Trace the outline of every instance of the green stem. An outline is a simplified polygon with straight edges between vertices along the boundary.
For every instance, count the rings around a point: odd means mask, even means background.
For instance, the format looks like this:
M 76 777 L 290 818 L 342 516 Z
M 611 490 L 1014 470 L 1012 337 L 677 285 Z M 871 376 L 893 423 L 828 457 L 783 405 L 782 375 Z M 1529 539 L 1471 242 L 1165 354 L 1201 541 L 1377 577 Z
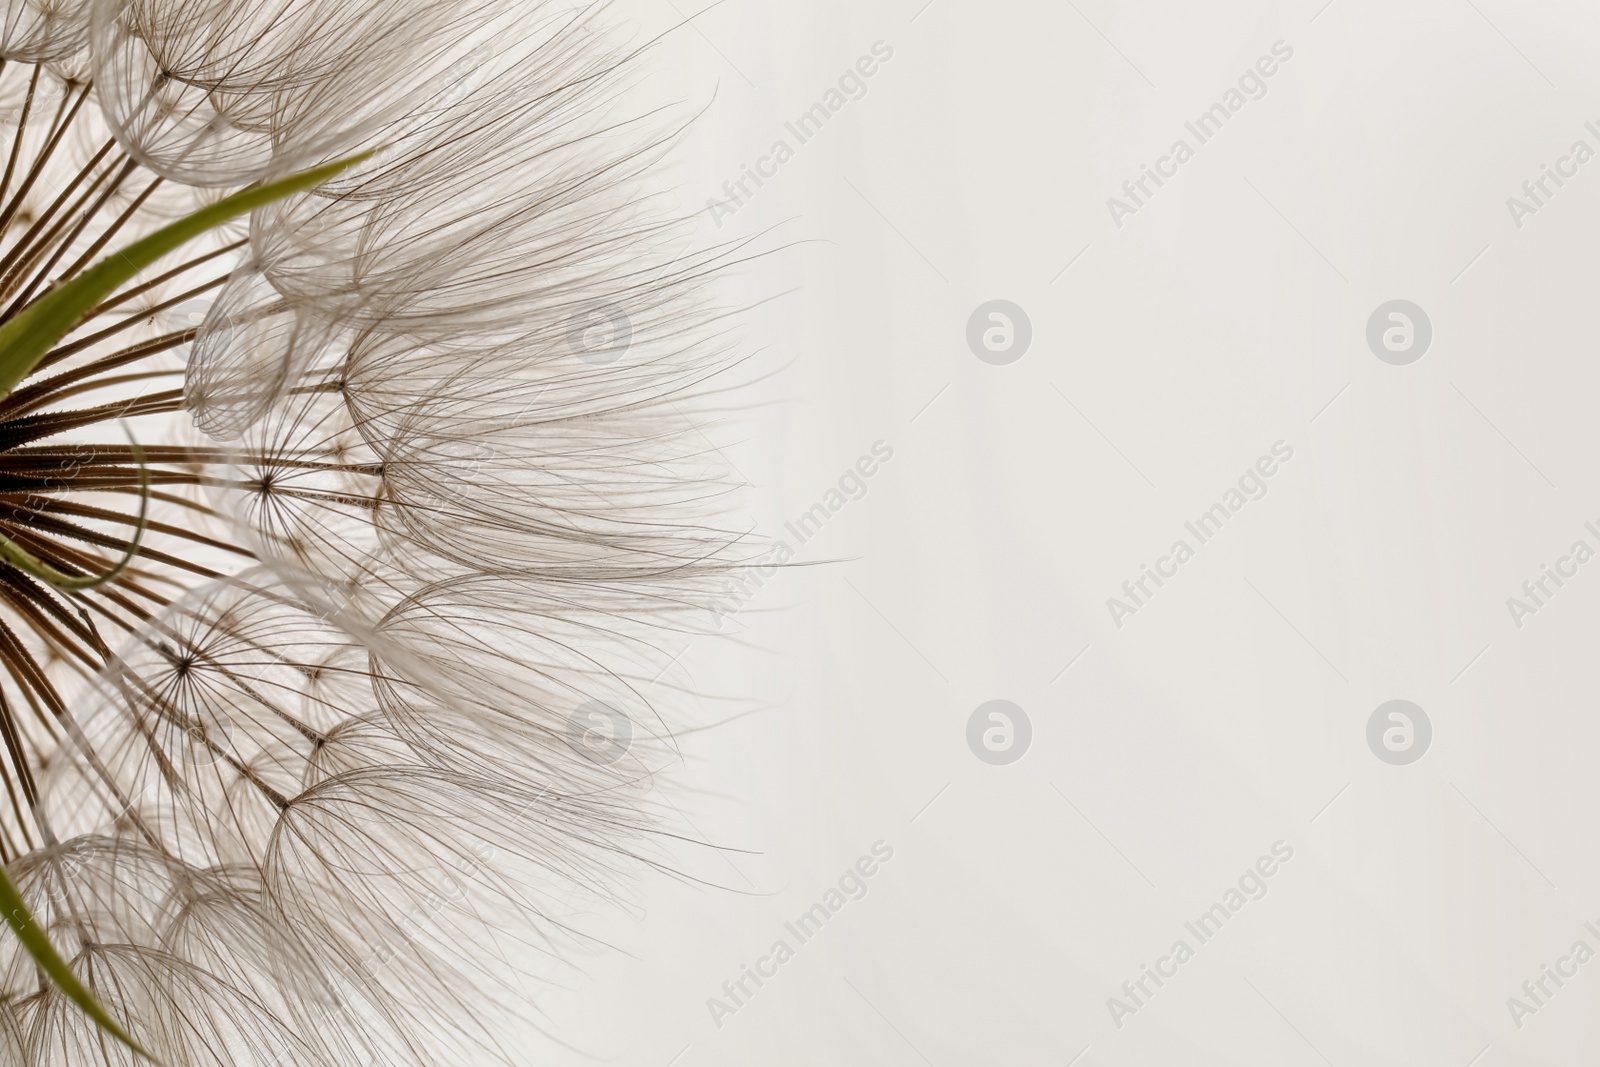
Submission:
M 59 287 L 53 288 L 0 327 L 0 398 L 8 397 L 59 341 L 93 315 L 94 309 L 145 268 L 199 236 L 240 215 L 317 186 L 373 155 L 366 152 L 271 182 L 248 188 L 152 233 L 104 259 Z M 57 988 L 108 1034 L 145 1059 L 160 1063 L 120 1026 L 73 973 L 30 914 L 23 899 L 0 864 L 0 908 L 26 951 Z M 133 453 L 140 466 L 141 498 L 138 528 L 123 559 L 105 574 L 90 576 L 70 576 L 45 563 L 5 536 L 0 534 L 0 560 L 63 591 L 84 591 L 116 578 L 134 559 L 146 525 L 149 473 L 136 442 Z
M 30 553 L 8 536 L 0 533 L 0 559 L 57 589 L 68 592 L 78 592 L 97 588 L 117 578 L 131 563 L 137 554 L 147 526 L 150 478 L 143 451 L 129 432 L 131 453 L 139 467 L 140 493 L 139 513 L 135 529 L 121 560 L 107 571 L 97 575 L 78 576 L 66 574 Z
M 181 246 L 239 215 L 317 186 L 373 155 L 366 152 L 268 183 L 243 190 L 152 233 L 104 259 L 75 278 L 45 294 L 0 328 L 0 397 L 7 396 L 59 341 L 83 322 L 92 308 L 144 269 Z
M 159 1060 L 140 1045 L 113 1019 L 57 952 L 44 932 L 34 920 L 20 893 L 0 865 L 0 910 L 4 911 L 6 921 L 35 962 L 59 990 L 101 1028 L 137 1054 L 159 1065 Z

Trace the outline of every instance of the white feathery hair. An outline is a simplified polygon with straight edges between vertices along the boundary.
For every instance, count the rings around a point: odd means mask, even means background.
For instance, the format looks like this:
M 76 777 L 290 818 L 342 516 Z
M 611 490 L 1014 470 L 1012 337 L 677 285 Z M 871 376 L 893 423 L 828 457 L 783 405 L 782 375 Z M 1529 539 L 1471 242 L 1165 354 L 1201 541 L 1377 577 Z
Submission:
M 170 1067 L 476 1063 L 507 1058 L 496 1022 L 530 1010 L 507 974 L 561 963 L 585 942 L 582 915 L 656 861 L 651 782 L 673 759 L 672 634 L 711 628 L 707 605 L 739 539 L 723 528 L 732 482 L 697 425 L 719 413 L 733 350 L 708 282 L 743 254 L 738 245 L 696 251 L 659 178 L 682 124 L 634 93 L 642 56 L 616 33 L 606 7 L 539 0 L 0 0 L 0 322 L 119 246 L 246 185 L 370 149 L 377 153 L 317 190 L 278 202 L 173 254 L 99 306 L 0 405 L 0 533 L 68 575 L 106 572 L 137 537 L 142 467 L 150 516 L 134 563 L 106 585 L 71 593 L 0 563 L 0 858 L 53 943 L 111 1013 Z M 132 1064 L 6 937 L 0 938 L 0 1061 L 29 1065 Z

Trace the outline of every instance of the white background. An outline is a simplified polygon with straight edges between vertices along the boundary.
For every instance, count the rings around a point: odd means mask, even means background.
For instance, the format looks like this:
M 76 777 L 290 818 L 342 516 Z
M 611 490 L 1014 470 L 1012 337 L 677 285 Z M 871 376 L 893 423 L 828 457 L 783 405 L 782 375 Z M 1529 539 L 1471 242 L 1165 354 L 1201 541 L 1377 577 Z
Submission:
M 692 640 L 668 683 L 702 693 L 701 719 L 726 725 L 683 737 L 685 764 L 658 793 L 685 845 L 672 856 L 687 878 L 646 877 L 571 987 L 542 998 L 543 1025 L 569 1048 L 530 1050 L 528 1061 L 687 1067 L 754 1064 L 1431 1065 L 1587 1064 L 1600 1040 L 1600 961 L 1589 963 L 1518 1025 L 1506 1003 L 1600 921 L 1594 696 L 1600 561 L 1591 562 L 1518 627 L 1505 603 L 1600 520 L 1593 353 L 1600 158 L 1516 224 L 1505 202 L 1600 124 L 1600 8 L 1481 0 L 1190 3 L 728 0 L 670 35 L 655 57 L 663 94 L 706 106 L 673 175 L 706 243 L 755 236 L 782 252 L 741 272 L 734 297 L 786 296 L 740 317 L 762 383 L 741 398 L 743 417 L 701 427 L 748 482 L 742 519 L 775 538 L 880 439 L 895 455 L 816 537 L 735 619 L 736 638 Z M 1278 440 L 1295 456 L 1120 629 L 1105 602 L 1160 554 Z M 750 1000 L 717 1026 L 706 1002 L 752 964 L 878 840 L 895 858 Z M 1277 40 L 1294 55 L 1136 214 L 1115 225 L 1105 201 L 1158 157 Z M 720 229 L 706 208 L 854 63 L 883 40 L 894 57 Z M 991 767 L 968 750 L 966 722 L 978 704 L 1000 697 L 1026 710 L 1034 736 L 1020 762 Z M 1393 298 L 1414 301 L 1432 320 L 1432 347 L 1408 367 L 1380 362 L 1364 338 L 1371 312 Z M 1391 767 L 1367 748 L 1367 718 L 1393 697 L 1421 705 L 1435 734 L 1421 761 Z M 1034 340 L 1018 362 L 994 367 L 967 348 L 968 315 L 996 297 L 1026 309 Z M 1184 930 L 1280 839 L 1295 855 L 1208 945 Z M 1106 1000 L 1182 937 L 1197 951 L 1137 1014 L 1114 1021 Z M 665 0 L 630 0 L 643 37 L 695 13 Z

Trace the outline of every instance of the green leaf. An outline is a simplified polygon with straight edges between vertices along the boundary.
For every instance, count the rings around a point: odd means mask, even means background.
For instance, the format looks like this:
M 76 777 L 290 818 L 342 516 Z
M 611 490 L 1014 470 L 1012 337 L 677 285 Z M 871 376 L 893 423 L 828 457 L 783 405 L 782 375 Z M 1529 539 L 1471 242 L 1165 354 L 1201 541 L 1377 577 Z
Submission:
M 195 238 L 240 215 L 318 185 L 372 156 L 374 152 L 364 152 L 326 165 L 243 190 L 171 224 L 110 255 L 60 287 L 48 292 L 0 328 L 0 396 L 8 395 L 64 336 L 81 324 L 88 312 L 146 267 Z
M 138 1044 L 109 1014 L 82 983 L 56 951 L 44 932 L 34 921 L 20 893 L 0 865 L 0 909 L 4 910 L 6 920 L 25 948 L 58 989 L 100 1027 L 121 1043 L 142 1057 L 155 1063 L 161 1062 Z
M 163 228 L 118 251 L 38 299 L 0 328 L 0 396 L 7 396 L 67 334 L 83 322 L 89 311 L 144 269 L 168 253 L 239 215 L 317 186 L 373 155 L 367 152 L 239 192 Z M 159 1063 L 120 1026 L 75 975 L 33 919 L 17 889 L 0 866 L 0 909 L 26 951 L 58 989 L 104 1031 L 145 1059 Z M 114 577 L 128 565 L 137 551 L 137 537 L 121 562 L 105 575 L 82 578 L 61 574 L 7 539 L 0 549 L 4 561 L 63 589 L 78 590 L 94 587 Z M 141 501 L 139 532 L 143 534 L 148 477 L 141 459 Z

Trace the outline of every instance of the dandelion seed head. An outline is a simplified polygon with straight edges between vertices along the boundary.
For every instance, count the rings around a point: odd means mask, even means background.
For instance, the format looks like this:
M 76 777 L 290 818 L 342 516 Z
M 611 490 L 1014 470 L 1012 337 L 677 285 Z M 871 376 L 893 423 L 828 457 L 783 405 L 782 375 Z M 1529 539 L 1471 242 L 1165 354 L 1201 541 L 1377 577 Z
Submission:
M 0 563 L 0 859 L 73 971 L 138 1039 L 170 1065 L 474 1064 L 504 1059 L 497 1023 L 526 1012 L 526 993 L 483 947 L 512 946 L 522 972 L 555 976 L 588 947 L 584 918 L 649 866 L 656 816 L 649 792 L 677 759 L 669 669 L 703 618 L 736 537 L 719 527 L 731 481 L 698 429 L 734 356 L 707 286 L 740 249 L 699 249 L 654 178 L 680 129 L 631 94 L 641 54 L 606 28 L 603 6 L 523 0 L 0 0 L 0 322 L 121 246 L 250 184 L 367 150 L 374 154 L 324 186 L 257 210 L 170 255 L 100 304 L 0 404 L 0 534 L 66 575 L 104 574 L 140 538 L 132 563 L 105 584 L 72 593 Z M 0 943 L 0 1058 L 33 1066 L 129 1063 L 8 938 Z

